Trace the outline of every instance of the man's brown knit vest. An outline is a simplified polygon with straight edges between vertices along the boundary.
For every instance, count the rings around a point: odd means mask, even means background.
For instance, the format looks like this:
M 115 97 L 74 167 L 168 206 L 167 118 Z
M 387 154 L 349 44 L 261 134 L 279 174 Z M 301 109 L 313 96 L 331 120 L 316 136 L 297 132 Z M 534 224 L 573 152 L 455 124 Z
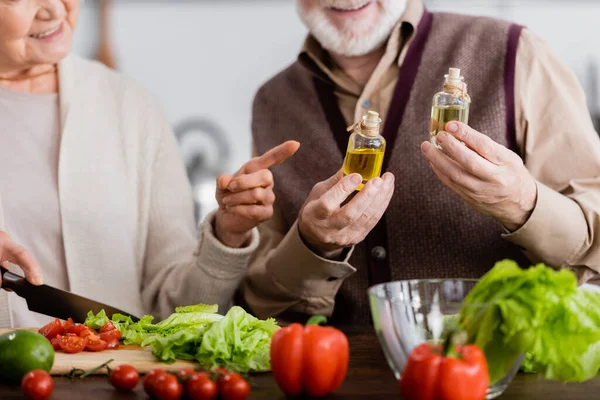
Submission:
M 515 150 L 514 89 L 514 68 L 520 27 L 494 19 L 426 12 L 421 20 L 402 67 L 383 133 L 388 142 L 384 168 L 396 176 L 395 193 L 383 219 L 365 240 L 357 246 L 350 261 L 358 271 L 345 281 L 337 295 L 333 321 L 339 324 L 366 324 L 371 320 L 367 290 L 370 285 L 392 280 L 453 277 L 458 278 L 479 278 L 498 261 L 508 257 L 526 266 L 527 262 L 519 248 L 500 238 L 504 230 L 497 222 L 469 208 L 459 197 L 440 182 L 419 149 L 421 143 L 428 138 L 432 95 L 440 90 L 441 81 L 450 67 L 460 68 L 469 85 L 469 91 L 473 101 L 470 112 L 470 126 L 503 145 Z M 317 79 L 298 63 L 294 63 L 263 86 L 256 96 L 253 113 L 253 137 L 259 154 L 287 140 L 298 140 L 302 146 L 295 156 L 274 169 L 276 195 L 289 227 L 296 221 L 300 209 L 313 186 L 335 174 L 341 167 L 347 144 L 348 135 L 330 83 Z

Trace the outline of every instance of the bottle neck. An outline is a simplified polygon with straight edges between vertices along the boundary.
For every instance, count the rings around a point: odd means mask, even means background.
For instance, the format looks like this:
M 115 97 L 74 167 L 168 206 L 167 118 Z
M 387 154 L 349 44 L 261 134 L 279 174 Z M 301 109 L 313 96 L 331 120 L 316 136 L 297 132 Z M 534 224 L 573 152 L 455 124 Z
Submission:
M 462 77 L 458 79 L 453 79 L 446 77 L 443 86 L 443 91 L 450 94 L 455 97 L 466 97 L 468 96 L 466 88 L 466 83 L 465 85 L 464 80 Z
M 356 123 L 348 127 L 347 130 L 349 132 L 357 132 L 362 134 L 363 136 L 376 138 L 376 137 L 380 136 L 381 119 L 379 118 L 370 121 L 367 117 L 363 117 L 362 121 Z
M 357 128 L 354 133 L 358 134 L 366 138 L 373 139 L 377 138 L 381 136 L 379 130 L 379 128 L 371 129 L 365 129 L 361 126 L 358 130 Z

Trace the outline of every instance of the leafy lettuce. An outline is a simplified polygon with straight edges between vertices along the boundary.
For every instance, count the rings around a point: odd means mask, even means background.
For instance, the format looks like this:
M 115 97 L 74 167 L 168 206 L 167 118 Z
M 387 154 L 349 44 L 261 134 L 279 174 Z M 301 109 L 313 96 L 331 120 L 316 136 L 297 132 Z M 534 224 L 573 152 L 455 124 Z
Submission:
M 153 316 L 146 315 L 134 323 L 129 316 L 115 314 L 112 319 L 113 324 L 121 331 L 124 343 L 151 347 L 154 355 L 163 362 L 171 363 L 177 359 L 196 360 L 207 366 L 222 366 L 239 372 L 262 371 L 270 369 L 269 351 L 272 334 L 279 328 L 273 319 L 262 321 L 247 313 L 240 307 L 232 307 L 225 316 L 218 314 L 218 305 L 200 305 L 177 307 L 175 312 L 163 321 L 153 324 Z M 102 310 L 97 316 L 90 312 L 85 324 L 97 330 L 109 320 Z
M 600 294 L 577 289 L 577 281 L 572 272 L 565 269 L 556 271 L 541 264 L 523 270 L 513 261 L 505 260 L 500 262 L 478 282 L 465 299 L 460 315 L 460 323 L 469 335 L 469 342 L 479 345 L 487 357 L 491 383 L 496 382 L 504 376 L 519 356 L 528 352 L 525 364 L 526 370 L 542 374 L 545 378 L 563 381 L 582 381 L 595 377 L 600 367 Z
M 223 365 L 230 369 L 243 372 L 265 370 L 270 369 L 269 354 L 271 337 L 278 327 L 273 318 L 265 321 L 260 320 L 247 313 L 241 307 L 233 307 L 222 320 L 214 323 L 205 333 L 195 355 L 197 360 L 204 365 L 214 366 Z

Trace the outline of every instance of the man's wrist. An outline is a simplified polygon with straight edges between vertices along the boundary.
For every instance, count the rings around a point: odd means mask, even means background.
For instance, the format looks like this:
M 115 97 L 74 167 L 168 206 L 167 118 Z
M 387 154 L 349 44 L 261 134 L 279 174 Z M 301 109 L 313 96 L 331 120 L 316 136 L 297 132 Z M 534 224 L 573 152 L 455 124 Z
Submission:
M 519 205 L 520 210 L 517 214 L 517 216 L 510 221 L 501 221 L 504 226 L 511 232 L 514 232 L 521 228 L 529 219 L 534 209 L 537 202 L 537 185 L 534 179 L 532 185 L 526 192 L 522 198 L 523 198 Z
M 303 234 L 299 222 L 298 227 L 298 233 L 301 239 L 304 244 L 310 251 L 323 258 L 336 261 L 340 261 L 344 259 L 347 253 L 346 248 L 333 247 L 327 248 L 322 248 L 325 246 L 321 246 L 313 241 L 308 240 L 306 236 Z

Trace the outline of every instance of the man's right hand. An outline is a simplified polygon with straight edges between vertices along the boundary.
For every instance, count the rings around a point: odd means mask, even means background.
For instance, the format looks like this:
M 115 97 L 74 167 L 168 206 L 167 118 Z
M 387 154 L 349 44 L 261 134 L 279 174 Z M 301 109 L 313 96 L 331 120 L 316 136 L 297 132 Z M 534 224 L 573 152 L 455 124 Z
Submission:
M 23 271 L 26 279 L 34 285 L 39 285 L 43 284 L 41 269 L 35 260 L 25 249 L 13 242 L 9 235 L 6 232 L 0 231 L 0 265 L 6 268 L 8 267 L 7 263 L 9 262 L 19 266 Z M 0 280 L 0 287 L 1 285 L 1 278 Z
M 360 243 L 375 226 L 381 218 L 388 206 L 394 191 L 394 176 L 390 173 L 385 173 L 382 178 L 371 179 L 353 199 L 343 206 L 340 205 L 360 186 L 362 179 L 359 174 L 354 174 L 343 177 L 342 170 L 327 180 L 319 183 L 314 186 L 299 214 L 298 223 L 300 234 L 307 246 L 320 256 L 333 259 L 339 257 L 344 248 Z

